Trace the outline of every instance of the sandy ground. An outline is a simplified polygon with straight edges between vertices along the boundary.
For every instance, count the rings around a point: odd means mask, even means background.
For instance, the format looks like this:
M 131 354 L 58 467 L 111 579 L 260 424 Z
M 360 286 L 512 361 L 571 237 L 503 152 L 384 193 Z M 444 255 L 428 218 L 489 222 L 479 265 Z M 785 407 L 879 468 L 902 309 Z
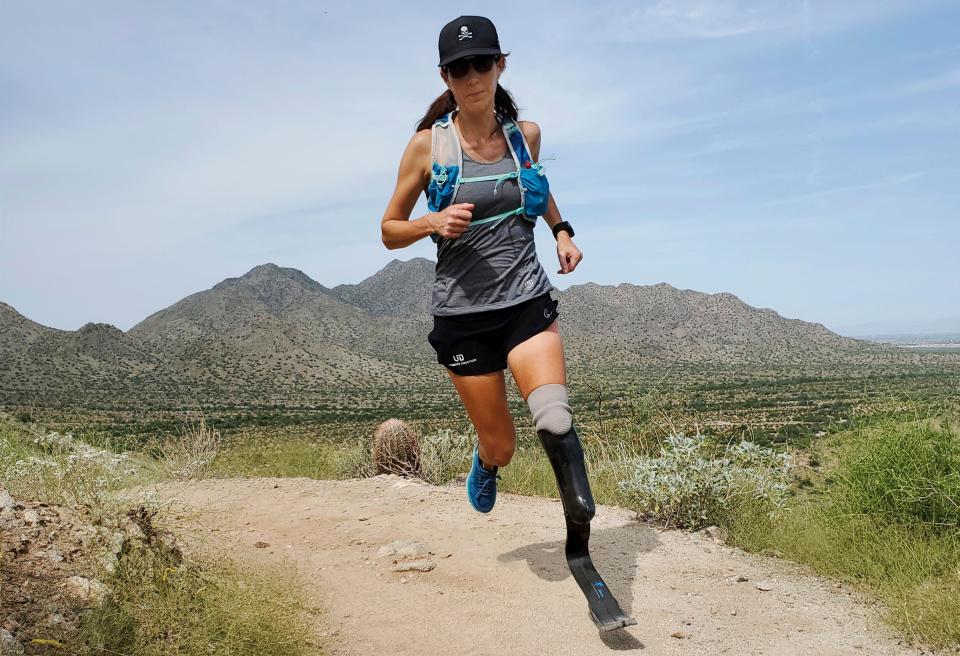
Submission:
M 634 649 L 648 654 L 814 655 L 874 655 L 930 653 L 903 645 L 878 620 L 877 610 L 846 589 L 808 573 L 805 568 L 778 559 L 753 555 L 683 531 L 659 531 L 636 521 L 631 511 L 600 505 L 592 525 L 591 551 L 598 569 L 626 611 L 638 619 L 638 625 L 610 633 L 600 633 L 589 619 L 586 604 L 563 559 L 563 515 L 558 501 L 502 494 L 490 515 L 477 514 L 469 505 L 462 486 L 438 487 L 389 475 L 378 477 L 343 481 L 300 479 L 216 479 L 156 488 L 180 518 L 175 525 L 188 539 L 233 549 L 237 555 L 269 561 L 291 560 L 325 610 L 320 627 L 334 655 L 589 655 Z M 393 558 L 376 556 L 381 547 L 396 540 L 415 540 L 428 546 L 435 568 L 427 572 L 392 572 Z

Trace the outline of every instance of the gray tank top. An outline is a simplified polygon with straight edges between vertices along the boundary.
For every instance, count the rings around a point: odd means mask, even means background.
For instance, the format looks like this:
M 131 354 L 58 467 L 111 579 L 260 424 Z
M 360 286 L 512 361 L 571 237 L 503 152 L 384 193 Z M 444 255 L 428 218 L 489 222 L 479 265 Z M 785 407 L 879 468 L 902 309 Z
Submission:
M 452 315 L 498 309 L 517 304 L 555 289 L 537 259 L 533 235 L 534 223 L 515 214 L 500 221 L 470 227 L 456 239 L 438 238 L 436 276 L 432 294 L 432 314 L 439 316 Z M 461 184 L 451 203 L 473 202 L 472 220 L 478 220 L 515 209 L 520 205 L 520 192 L 516 178 L 501 183 L 494 194 L 495 181 L 471 182 Z M 508 149 L 503 159 L 494 163 L 475 162 L 464 151 L 462 177 L 495 175 L 516 171 L 516 165 Z

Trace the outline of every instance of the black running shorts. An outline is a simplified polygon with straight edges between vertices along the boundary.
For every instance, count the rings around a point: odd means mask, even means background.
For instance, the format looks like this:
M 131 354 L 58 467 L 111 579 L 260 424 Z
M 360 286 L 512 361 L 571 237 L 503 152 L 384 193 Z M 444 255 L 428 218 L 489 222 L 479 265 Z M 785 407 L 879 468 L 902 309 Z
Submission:
M 437 353 L 439 363 L 444 365 L 451 372 L 461 375 L 476 375 L 505 369 L 507 365 L 507 353 L 515 346 L 550 326 L 558 316 L 557 307 L 558 301 L 552 299 L 549 292 L 510 307 L 457 315 L 434 316 L 434 326 L 428 336 L 428 341 Z

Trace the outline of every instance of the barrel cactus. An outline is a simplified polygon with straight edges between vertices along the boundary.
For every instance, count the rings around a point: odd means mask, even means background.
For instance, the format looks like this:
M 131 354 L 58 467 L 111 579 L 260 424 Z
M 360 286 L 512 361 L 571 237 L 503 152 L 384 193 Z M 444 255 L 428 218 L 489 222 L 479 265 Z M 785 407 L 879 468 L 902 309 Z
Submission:
M 415 432 L 409 424 L 399 419 L 392 418 L 385 421 L 378 426 L 374 434 L 372 450 L 372 460 L 378 474 L 385 473 L 392 473 L 402 475 L 414 475 L 418 472 L 420 455 L 419 441 Z

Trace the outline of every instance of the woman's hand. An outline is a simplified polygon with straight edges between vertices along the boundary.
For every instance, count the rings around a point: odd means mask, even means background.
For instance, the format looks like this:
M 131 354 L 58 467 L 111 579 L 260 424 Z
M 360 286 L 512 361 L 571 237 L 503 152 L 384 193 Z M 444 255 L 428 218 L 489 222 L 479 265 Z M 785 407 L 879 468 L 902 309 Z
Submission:
M 434 232 L 445 238 L 452 239 L 458 238 L 469 226 L 472 215 L 474 203 L 456 203 L 448 206 L 439 212 L 431 213 L 429 221 Z
M 563 274 L 572 272 L 583 257 L 582 253 L 573 242 L 571 237 L 565 231 L 561 230 L 558 234 L 557 247 L 557 251 L 561 268 L 557 273 Z

